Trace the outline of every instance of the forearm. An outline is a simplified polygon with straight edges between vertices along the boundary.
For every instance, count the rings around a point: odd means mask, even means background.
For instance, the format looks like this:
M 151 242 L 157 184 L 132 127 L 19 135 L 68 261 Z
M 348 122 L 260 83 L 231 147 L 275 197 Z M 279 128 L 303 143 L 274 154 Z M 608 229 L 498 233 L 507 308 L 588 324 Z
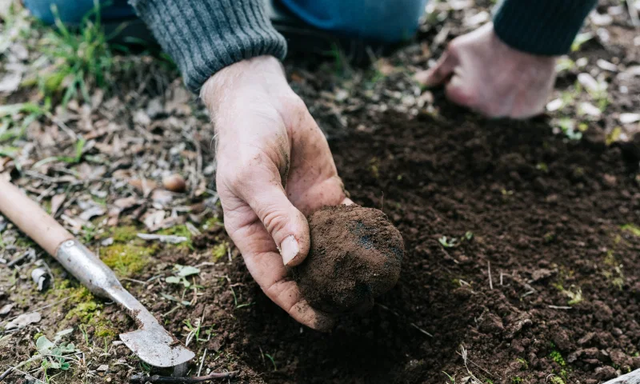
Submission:
M 579 31 L 587 15 L 596 4 L 598 0 L 504 0 L 499 6 L 494 19 L 494 30 L 498 37 L 509 46 L 521 51 L 539 55 L 556 56 L 568 53 L 575 37 Z
M 187 87 L 194 92 L 198 92 L 206 80 L 221 69 L 242 60 L 263 55 L 270 55 L 282 59 L 286 54 L 286 41 L 273 27 L 266 14 L 261 0 L 222 0 L 210 1 L 188 0 L 129 0 L 139 15 L 149 27 L 163 48 L 178 64 Z

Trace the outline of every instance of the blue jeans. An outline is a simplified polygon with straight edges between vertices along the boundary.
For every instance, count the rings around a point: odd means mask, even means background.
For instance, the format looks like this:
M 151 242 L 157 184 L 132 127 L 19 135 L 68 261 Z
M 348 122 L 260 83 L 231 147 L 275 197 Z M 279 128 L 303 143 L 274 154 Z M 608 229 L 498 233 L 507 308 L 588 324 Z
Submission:
M 391 43 L 401 41 L 410 38 L 416 31 L 420 17 L 423 13 L 427 0 L 277 0 L 286 8 L 306 23 L 319 29 L 337 33 L 346 36 Z M 75 24 L 81 21 L 84 15 L 93 8 L 93 0 L 24 0 L 25 5 L 35 17 L 51 25 L 55 19 L 51 11 L 51 6 L 55 3 L 61 20 L 66 23 Z M 135 12 L 126 0 L 99 1 L 103 3 L 112 4 L 103 8 L 101 12 L 102 18 L 105 23 L 123 21 L 135 18 Z

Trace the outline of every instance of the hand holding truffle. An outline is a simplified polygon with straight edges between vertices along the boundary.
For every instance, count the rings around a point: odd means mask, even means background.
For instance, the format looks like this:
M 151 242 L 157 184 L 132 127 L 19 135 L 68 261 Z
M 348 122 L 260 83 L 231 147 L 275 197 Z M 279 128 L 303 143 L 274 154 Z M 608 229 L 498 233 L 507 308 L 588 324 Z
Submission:
M 275 58 L 263 56 L 234 64 L 218 72 L 204 84 L 201 95 L 211 113 L 216 129 L 217 187 L 223 209 L 226 230 L 243 255 L 247 268 L 268 297 L 301 323 L 316 329 L 326 329 L 332 327 L 332 317 L 311 307 L 302 297 L 297 283 L 287 278 L 287 267 L 299 265 L 305 258 L 310 248 L 309 224 L 304 216 L 321 207 L 337 205 L 350 202 L 346 197 L 329 148 L 325 138 L 303 102 L 289 87 L 280 64 Z

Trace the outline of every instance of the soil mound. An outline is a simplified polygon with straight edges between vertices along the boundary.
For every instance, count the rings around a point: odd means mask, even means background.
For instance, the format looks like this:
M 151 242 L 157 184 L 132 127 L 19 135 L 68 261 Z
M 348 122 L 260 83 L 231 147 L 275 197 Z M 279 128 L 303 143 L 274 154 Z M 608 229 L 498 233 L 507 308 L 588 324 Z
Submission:
M 325 207 L 317 211 L 309 217 L 311 236 L 311 250 L 305 262 L 295 270 L 295 276 L 303 295 L 313 307 L 331 313 L 363 312 L 372 308 L 375 298 L 391 289 L 398 281 L 404 249 L 402 237 L 399 232 L 389 221 L 386 215 L 380 210 L 353 205 L 351 206 Z

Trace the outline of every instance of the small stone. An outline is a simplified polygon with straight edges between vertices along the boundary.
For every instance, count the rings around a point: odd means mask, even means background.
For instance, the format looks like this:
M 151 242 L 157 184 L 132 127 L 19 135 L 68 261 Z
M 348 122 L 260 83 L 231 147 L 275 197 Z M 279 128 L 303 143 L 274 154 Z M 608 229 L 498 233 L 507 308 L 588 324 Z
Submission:
M 603 181 L 605 185 L 611 187 L 615 187 L 617 184 L 617 179 L 615 176 L 607 174 L 604 174 L 603 177 Z
M 109 365 L 103 364 L 104 365 L 100 365 L 96 370 L 99 372 L 107 372 L 109 369 Z
M 640 113 L 621 113 L 619 119 L 622 124 L 631 124 L 640 121 Z
M 6 325 L 5 330 L 16 329 L 23 328 L 33 323 L 38 323 L 41 319 L 41 315 L 37 312 L 33 312 L 31 313 L 23 314 L 19 316 L 15 319 Z
M 186 183 L 184 179 L 181 175 L 177 174 L 172 175 L 168 176 L 163 179 L 163 184 L 166 189 L 170 191 L 180 193 L 186 191 Z
M 0 316 L 5 316 L 9 314 L 14 305 L 15 304 L 7 304 L 0 308 Z

